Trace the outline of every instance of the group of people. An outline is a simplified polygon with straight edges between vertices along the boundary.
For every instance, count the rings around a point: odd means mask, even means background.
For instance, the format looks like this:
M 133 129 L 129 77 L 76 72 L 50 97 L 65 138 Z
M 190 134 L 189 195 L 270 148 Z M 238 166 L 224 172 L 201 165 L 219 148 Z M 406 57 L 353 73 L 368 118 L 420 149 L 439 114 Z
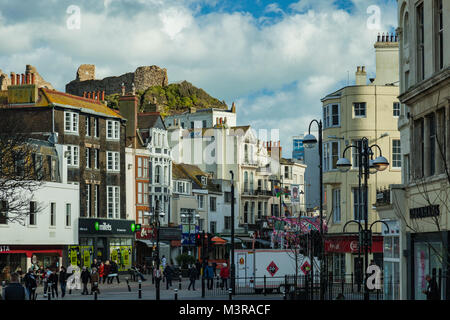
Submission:
M 217 264 L 205 261 L 202 265 L 198 260 L 197 263 L 189 266 L 189 275 L 190 283 L 188 287 L 189 291 L 191 287 L 195 292 L 195 282 L 200 276 L 207 281 L 207 289 L 212 291 L 214 284 L 214 279 L 216 276 Z M 229 268 L 225 262 L 220 269 L 219 277 L 221 278 L 220 286 L 223 290 L 228 288 L 228 281 L 230 274 Z

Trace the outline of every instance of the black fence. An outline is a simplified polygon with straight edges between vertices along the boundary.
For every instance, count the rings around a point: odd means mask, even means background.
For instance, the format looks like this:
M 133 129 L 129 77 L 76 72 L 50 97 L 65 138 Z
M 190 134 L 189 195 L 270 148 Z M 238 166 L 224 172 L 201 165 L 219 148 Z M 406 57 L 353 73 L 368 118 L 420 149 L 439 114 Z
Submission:
M 322 287 L 320 276 L 315 274 L 314 278 L 308 275 L 288 275 L 280 277 L 258 277 L 236 278 L 234 295 L 266 295 L 275 294 L 282 295 L 284 299 L 313 300 L 320 300 L 322 296 L 326 300 L 364 300 L 365 296 L 365 287 L 363 281 L 353 274 L 337 276 L 330 275 L 322 278 Z M 392 299 L 396 297 L 395 292 L 398 292 L 400 287 L 398 283 L 386 282 L 381 278 L 379 283 L 373 286 L 373 290 L 368 290 L 368 296 L 370 300 L 377 300 Z M 231 280 L 224 281 L 218 278 L 208 280 L 202 278 L 202 297 L 227 295 L 231 284 Z

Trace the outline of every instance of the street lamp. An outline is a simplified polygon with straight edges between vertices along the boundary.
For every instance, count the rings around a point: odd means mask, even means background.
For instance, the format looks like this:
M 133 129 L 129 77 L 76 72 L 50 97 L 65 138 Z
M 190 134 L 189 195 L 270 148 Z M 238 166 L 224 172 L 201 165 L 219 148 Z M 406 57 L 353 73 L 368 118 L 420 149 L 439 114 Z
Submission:
M 320 259 L 320 299 L 324 300 L 323 276 L 324 264 L 324 249 L 323 240 L 324 242 L 323 233 L 323 153 L 322 130 L 322 121 L 314 119 L 309 124 L 308 134 L 303 138 L 303 145 L 307 148 L 312 150 L 318 142 L 319 158 L 319 191 L 320 201 L 319 206 L 320 228 L 320 239 L 321 243 L 320 254 L 319 261 Z M 311 125 L 315 122 L 318 126 L 318 141 L 315 136 L 311 134 Z M 311 261 L 311 267 L 314 264 L 314 260 Z M 314 274 L 313 277 L 314 282 Z
M 358 215 L 359 220 L 349 220 L 344 226 L 343 233 L 348 223 L 356 223 L 359 227 L 359 253 L 360 255 L 362 245 L 364 252 L 364 272 L 365 276 L 364 293 L 364 299 L 369 301 L 369 292 L 367 286 L 368 255 L 372 240 L 372 226 L 376 223 L 380 222 L 385 224 L 389 228 L 384 221 L 378 220 L 372 223 L 369 228 L 368 223 L 368 186 L 367 186 L 369 175 L 380 171 L 384 171 L 389 165 L 388 161 L 384 156 L 383 158 L 381 149 L 377 144 L 369 145 L 369 140 L 364 136 L 357 145 L 352 145 L 348 146 L 344 149 L 342 158 L 338 159 L 337 166 L 340 171 L 344 173 L 349 171 L 351 167 L 351 162 L 345 158 L 345 152 L 350 148 L 354 148 L 358 151 L 359 179 L 359 186 L 358 190 L 359 196 L 359 201 L 363 200 L 364 228 L 361 223 L 361 212 Z M 374 152 L 371 148 L 378 148 L 380 154 L 377 158 L 373 159 Z M 363 188 L 361 188 L 362 180 L 364 177 L 364 183 Z
M 156 268 L 157 266 L 156 273 L 156 280 L 155 284 L 156 294 L 156 300 L 160 300 L 160 280 L 161 280 L 159 275 L 160 269 L 160 262 L 159 255 L 160 247 L 159 249 L 160 227 L 160 218 L 164 218 L 165 214 L 164 212 L 160 212 L 159 201 L 160 200 L 156 200 L 156 206 L 154 212 L 149 215 L 152 215 L 154 228 L 156 229 L 156 238 L 157 243 L 156 254 L 156 263 L 157 261 Z
M 235 203 L 234 192 L 235 194 L 234 187 L 234 174 L 232 170 L 230 170 L 231 180 L 231 234 L 231 254 L 230 252 L 231 258 L 230 256 L 231 264 L 231 291 L 233 296 L 235 293 L 235 267 L 234 250 L 235 244 L 234 240 L 235 224 Z
M 189 250 L 188 251 L 190 256 L 191 253 L 190 248 L 192 244 L 191 233 L 191 220 L 195 217 L 197 220 L 200 216 L 198 213 L 194 214 L 194 210 L 191 211 L 189 211 L 186 213 L 181 214 L 180 217 L 184 219 L 187 218 L 188 218 L 188 224 L 189 228 L 188 235 L 188 246 Z

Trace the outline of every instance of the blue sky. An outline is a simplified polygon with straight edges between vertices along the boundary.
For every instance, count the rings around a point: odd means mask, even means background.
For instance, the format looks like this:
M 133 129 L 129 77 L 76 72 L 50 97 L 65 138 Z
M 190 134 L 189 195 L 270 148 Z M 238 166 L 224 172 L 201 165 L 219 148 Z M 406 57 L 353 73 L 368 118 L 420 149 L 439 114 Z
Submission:
M 4 73 L 23 72 L 26 64 L 34 65 L 40 74 L 56 88 L 64 92 L 65 84 L 73 80 L 79 64 L 96 64 L 96 78 L 124 74 L 144 65 L 157 65 L 167 69 L 170 82 L 187 80 L 228 104 L 236 101 L 239 125 L 251 124 L 255 129 L 279 129 L 285 158 L 291 156 L 291 137 L 307 130 L 310 121 L 321 116 L 321 97 L 348 84 L 353 84 L 356 66 L 365 65 L 370 77 L 374 76 L 375 58 L 373 45 L 379 32 L 391 32 L 396 28 L 397 0 L 302 0 L 290 1 L 244 0 L 240 1 L 224 0 L 55 0 L 30 1 L 0 0 L 0 68 Z M 80 29 L 69 29 L 66 24 L 72 15 L 66 11 L 72 4 L 80 8 Z M 369 26 L 375 6 L 379 11 L 378 24 Z

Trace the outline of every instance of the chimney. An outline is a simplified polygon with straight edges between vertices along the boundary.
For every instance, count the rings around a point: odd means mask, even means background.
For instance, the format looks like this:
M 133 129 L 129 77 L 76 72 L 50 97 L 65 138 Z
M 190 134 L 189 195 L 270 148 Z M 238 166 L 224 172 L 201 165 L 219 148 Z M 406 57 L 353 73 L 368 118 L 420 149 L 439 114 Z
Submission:
M 136 95 L 136 90 L 134 82 L 132 84 L 132 95 Z
M 367 81 L 367 75 L 365 70 L 365 66 L 360 67 L 359 65 L 355 74 L 355 85 L 359 86 L 362 85 L 366 85 Z
M 97 101 L 101 102 L 100 101 L 100 93 L 102 92 L 98 91 L 97 94 Z
M 28 73 L 26 73 L 26 84 L 30 84 L 30 74 Z
M 125 94 L 125 85 L 126 84 L 122 83 L 121 88 L 122 96 L 126 95 Z
M 16 77 L 16 85 L 20 85 L 20 74 L 17 74 Z
M 35 73 L 32 73 L 31 76 L 31 84 L 35 84 Z
M 24 85 L 25 83 L 25 74 L 22 73 L 21 76 L 21 84 Z
M 132 96 L 123 94 L 122 96 L 119 96 L 118 103 L 120 113 L 127 121 L 125 132 L 126 137 L 127 145 L 132 144 L 133 148 L 136 148 L 137 145 L 136 132 L 138 128 L 138 112 L 139 114 L 138 105 L 138 97 L 134 95 Z M 125 87 L 123 84 L 123 92 L 125 91 Z M 145 115 L 141 115 L 142 117 L 146 117 Z
M 84 91 L 83 94 L 83 98 L 86 98 L 86 91 Z
M 382 86 L 393 83 L 398 81 L 399 51 L 399 47 L 398 40 L 396 34 L 383 33 L 381 41 L 377 41 L 374 46 L 375 50 L 376 62 L 376 76 L 373 85 L 377 85 Z
M 231 112 L 234 113 L 236 113 L 236 109 L 235 102 L 232 102 Z
M 15 73 L 11 72 L 11 85 L 15 85 L 15 79 L 16 81 Z
M 105 91 L 102 91 L 101 98 L 102 101 L 106 100 L 105 99 Z
M 90 99 L 91 99 L 91 92 L 88 92 L 88 94 L 87 98 Z

